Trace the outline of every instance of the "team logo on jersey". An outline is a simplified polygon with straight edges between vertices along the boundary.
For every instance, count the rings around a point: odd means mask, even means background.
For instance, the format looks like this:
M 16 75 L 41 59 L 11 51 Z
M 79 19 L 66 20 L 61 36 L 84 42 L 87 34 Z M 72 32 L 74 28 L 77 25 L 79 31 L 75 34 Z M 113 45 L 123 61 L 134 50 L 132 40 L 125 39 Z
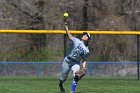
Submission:
M 81 42 L 77 47 L 82 53 L 86 54 L 87 52 L 82 46 Z

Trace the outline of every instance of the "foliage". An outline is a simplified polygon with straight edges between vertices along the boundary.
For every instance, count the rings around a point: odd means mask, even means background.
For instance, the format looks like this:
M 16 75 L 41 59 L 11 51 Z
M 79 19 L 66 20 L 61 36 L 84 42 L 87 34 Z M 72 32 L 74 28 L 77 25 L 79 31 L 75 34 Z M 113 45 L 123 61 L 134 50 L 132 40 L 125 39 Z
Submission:
M 140 25 L 139 8 L 140 0 L 106 0 L 108 1 L 102 0 L 79 0 L 81 1 L 75 0 L 38 0 L 0 0 L 0 29 L 38 29 L 49 29 L 53 30 L 60 29 L 64 29 L 63 14 L 64 12 L 68 12 L 70 15 L 70 19 L 69 28 L 73 30 L 87 30 L 115 30 L 119 31 L 126 30 L 140 30 Z M 22 61 L 22 57 L 24 58 L 31 53 L 33 54 L 42 47 L 42 51 L 46 47 L 49 49 L 50 44 L 52 44 L 51 50 L 53 55 L 51 55 L 51 52 L 46 52 L 48 53 L 46 57 L 53 56 L 59 61 L 60 56 L 58 57 L 59 54 L 62 55 L 63 49 L 59 49 L 63 47 L 63 40 L 62 36 L 53 35 L 37 34 L 39 35 L 34 34 L 26 35 L 18 35 L 19 37 L 15 36 L 11 35 L 4 35 L 7 39 L 3 40 L 3 35 L 0 36 L 1 42 L 3 46 L 1 46 L 1 50 L 4 54 L 0 61 L 6 60 L 17 61 L 14 59 L 12 59 L 17 57 L 13 55 L 18 55 L 18 60 L 18 61 Z M 93 35 L 92 39 L 90 44 L 91 52 L 90 60 L 97 61 L 118 61 L 131 60 L 135 60 L 137 48 L 136 47 L 136 42 L 135 37 L 127 36 L 115 36 Z M 21 45 L 15 46 L 17 45 L 10 46 L 7 48 L 2 48 L 7 46 L 7 44 L 10 45 L 14 43 L 19 39 L 23 40 L 27 40 L 29 42 L 20 42 Z M 15 49 L 16 46 L 15 54 L 9 54 L 11 49 Z M 41 57 L 37 57 L 36 61 L 41 60 L 46 60 Z M 23 51 L 23 54 L 19 55 L 19 51 Z M 32 60 L 31 55 L 28 61 Z M 55 54 L 53 50 L 57 51 Z M 39 51 L 38 51 L 37 55 L 40 54 Z M 12 57 L 6 56 L 7 54 Z M 15 41 L 11 41 L 12 38 Z M 47 59 L 52 61 L 53 59 Z M 53 39 L 53 45 L 52 41 Z M 42 55 L 37 56 L 43 56 Z

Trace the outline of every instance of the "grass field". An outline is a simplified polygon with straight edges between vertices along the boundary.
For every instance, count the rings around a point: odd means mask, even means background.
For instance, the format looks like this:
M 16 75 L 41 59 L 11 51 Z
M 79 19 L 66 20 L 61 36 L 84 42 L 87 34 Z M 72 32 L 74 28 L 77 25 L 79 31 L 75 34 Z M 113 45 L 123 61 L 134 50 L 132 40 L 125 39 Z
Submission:
M 27 77 L 29 78 L 23 77 L 0 77 L 0 93 L 61 93 L 59 92 L 58 83 L 58 79 L 56 78 L 39 78 Z M 132 79 L 115 79 L 93 78 L 94 79 L 88 78 L 83 78 L 79 83 L 77 87 L 77 89 L 75 93 L 140 93 L 140 80 Z M 65 88 L 67 92 L 65 93 L 70 93 L 71 85 L 71 79 L 68 79 L 65 84 Z

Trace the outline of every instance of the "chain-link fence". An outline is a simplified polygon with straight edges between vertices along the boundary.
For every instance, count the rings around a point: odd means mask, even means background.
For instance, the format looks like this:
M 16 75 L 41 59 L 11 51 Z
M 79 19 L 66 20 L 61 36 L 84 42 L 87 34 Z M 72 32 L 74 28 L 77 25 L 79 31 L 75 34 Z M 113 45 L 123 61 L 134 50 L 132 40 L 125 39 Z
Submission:
M 1 60 L 0 67 L 0 75 L 3 76 L 7 76 L 11 75 L 16 76 L 47 76 L 59 76 L 61 71 L 61 64 L 63 62 L 64 56 L 64 46 L 66 46 L 66 54 L 68 54 L 71 48 L 72 43 L 68 38 L 64 38 L 64 35 L 60 34 L 0 34 L 0 45 L 1 43 L 0 50 L 0 62 Z M 93 35 L 92 34 L 91 39 L 89 46 L 90 52 L 90 56 L 87 62 L 91 61 L 88 64 L 88 75 L 86 76 L 95 77 L 123 77 L 125 78 L 130 77 L 137 78 L 137 63 L 136 65 L 137 57 L 137 47 L 136 36 L 126 35 Z M 74 35 L 75 37 L 79 37 L 80 39 L 80 35 Z M 14 62 L 13 64 L 9 63 L 7 62 Z M 48 63 L 50 62 L 55 62 L 53 63 Z M 114 62 L 112 63 L 107 63 L 109 62 Z M 126 63 L 128 62 L 133 62 L 131 63 Z M 93 62 L 97 62 L 98 63 L 93 63 Z M 65 44 L 64 40 L 66 40 Z M 31 63 L 33 62 L 37 62 L 35 63 Z M 24 63 L 19 63 L 22 62 Z
M 60 77 L 61 73 L 61 66 L 62 62 L 3 62 L 1 63 L 0 64 L 0 76 L 24 76 L 47 77 Z M 99 77 L 100 78 L 124 78 L 129 79 L 127 78 L 137 79 L 138 74 L 137 69 L 137 63 L 135 62 L 88 62 L 87 67 L 87 77 L 95 78 Z M 71 75 L 69 75 L 70 77 L 72 76 L 72 72 L 70 72 Z

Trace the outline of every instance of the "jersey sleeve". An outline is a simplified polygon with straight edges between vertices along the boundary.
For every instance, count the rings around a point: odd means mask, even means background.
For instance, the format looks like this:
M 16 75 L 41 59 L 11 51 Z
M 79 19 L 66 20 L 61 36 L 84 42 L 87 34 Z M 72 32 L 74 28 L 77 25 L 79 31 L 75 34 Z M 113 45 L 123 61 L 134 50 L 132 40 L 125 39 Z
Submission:
M 72 39 L 74 46 L 77 46 L 79 44 L 80 40 L 77 38 L 73 37 Z

